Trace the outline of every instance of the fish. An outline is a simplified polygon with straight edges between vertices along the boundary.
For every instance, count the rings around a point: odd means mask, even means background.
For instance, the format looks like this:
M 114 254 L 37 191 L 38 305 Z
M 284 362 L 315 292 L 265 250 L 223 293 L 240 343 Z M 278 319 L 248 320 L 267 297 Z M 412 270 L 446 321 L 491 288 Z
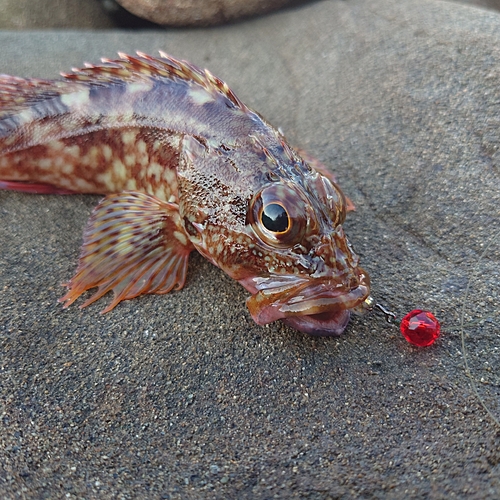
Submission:
M 97 289 L 80 307 L 88 306 L 111 291 L 114 297 L 102 312 L 109 312 L 121 302 L 144 294 L 164 294 L 184 287 L 189 254 L 195 250 L 251 292 L 246 304 L 254 321 L 261 326 L 280 320 L 295 329 L 311 335 L 338 336 L 346 329 L 352 311 L 361 313 L 370 303 L 370 281 L 342 227 L 348 211 L 354 207 L 335 181 L 333 174 L 320 162 L 289 145 L 283 134 L 240 100 L 224 81 L 207 71 L 161 52 L 157 58 L 138 51 L 134 56 L 124 54 L 63 73 L 59 79 L 47 80 L 0 75 L 0 188 L 23 192 L 58 194 L 88 193 L 105 195 L 95 208 L 84 231 L 82 247 L 75 274 L 65 285 L 68 291 L 60 300 L 66 308 L 88 290 Z

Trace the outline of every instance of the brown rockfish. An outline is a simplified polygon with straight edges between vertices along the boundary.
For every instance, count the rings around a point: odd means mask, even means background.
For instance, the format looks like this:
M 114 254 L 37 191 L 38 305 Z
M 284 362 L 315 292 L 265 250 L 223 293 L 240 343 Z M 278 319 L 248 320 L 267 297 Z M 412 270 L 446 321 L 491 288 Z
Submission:
M 342 229 L 349 203 L 327 170 L 290 147 L 281 133 L 239 100 L 226 84 L 211 73 L 161 53 L 159 59 L 140 53 L 133 57 L 121 53 L 118 60 L 108 60 L 63 74 L 60 80 L 26 79 L 0 75 L 0 188 L 29 192 L 58 193 L 95 193 L 107 195 L 95 208 L 86 228 L 78 267 L 61 300 L 66 308 L 88 289 L 97 287 L 96 293 L 80 306 L 85 307 L 112 290 L 115 296 L 103 312 L 111 311 L 120 301 L 148 293 L 162 294 L 184 287 L 189 253 L 195 249 L 252 293 L 246 302 L 253 319 L 261 325 L 281 319 L 298 330 L 317 335 L 338 335 L 346 328 L 351 310 L 362 310 L 369 302 L 369 281 Z

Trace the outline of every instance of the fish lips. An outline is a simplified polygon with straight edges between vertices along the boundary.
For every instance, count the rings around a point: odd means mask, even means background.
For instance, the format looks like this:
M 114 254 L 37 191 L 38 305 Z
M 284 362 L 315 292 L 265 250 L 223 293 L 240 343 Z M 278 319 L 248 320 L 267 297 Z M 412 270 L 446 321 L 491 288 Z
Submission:
M 357 275 L 354 286 L 347 286 L 345 282 L 327 278 L 305 278 L 294 275 L 274 275 L 263 278 L 255 277 L 239 281 L 253 294 L 247 301 L 248 308 L 256 324 L 264 325 L 280 319 L 290 326 L 300 331 L 311 335 L 328 336 L 338 336 L 344 331 L 349 321 L 350 315 L 349 310 L 355 308 L 365 301 L 369 295 L 369 278 L 361 268 L 357 268 Z
M 287 317 L 282 319 L 283 322 L 289 326 L 304 333 L 315 336 L 338 336 L 342 334 L 348 324 L 350 317 L 350 312 L 347 310 L 337 310 L 339 311 L 334 311 L 309 315 Z

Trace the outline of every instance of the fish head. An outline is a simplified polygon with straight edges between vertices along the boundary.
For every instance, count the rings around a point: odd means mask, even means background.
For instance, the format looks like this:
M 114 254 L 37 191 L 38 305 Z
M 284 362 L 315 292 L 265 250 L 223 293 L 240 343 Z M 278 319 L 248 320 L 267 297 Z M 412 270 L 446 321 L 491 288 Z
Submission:
M 339 335 L 346 327 L 352 310 L 361 310 L 369 295 L 369 276 L 359 265 L 359 260 L 348 240 L 342 227 L 346 214 L 346 200 L 340 188 L 331 180 L 312 169 L 293 150 L 279 149 L 274 152 L 267 150 L 255 152 L 232 151 L 230 155 L 191 139 L 184 146 L 184 158 L 179 169 L 179 203 L 181 217 L 192 242 L 199 252 L 239 282 L 252 294 L 246 303 L 255 322 L 263 325 L 280 319 L 298 330 L 315 335 Z

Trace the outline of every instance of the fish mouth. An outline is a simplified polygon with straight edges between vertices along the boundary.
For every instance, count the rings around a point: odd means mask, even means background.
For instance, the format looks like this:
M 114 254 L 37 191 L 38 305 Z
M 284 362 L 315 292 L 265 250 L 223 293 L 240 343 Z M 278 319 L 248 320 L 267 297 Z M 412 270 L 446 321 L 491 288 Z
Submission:
M 257 324 L 264 325 L 280 319 L 290 326 L 300 331 L 311 335 L 328 336 L 338 336 L 344 331 L 349 321 L 351 309 L 358 309 L 368 297 L 370 292 L 369 278 L 362 268 L 357 268 L 349 279 L 340 280 L 329 277 L 316 278 L 291 275 L 273 275 L 266 277 L 258 277 L 248 278 L 240 281 L 253 295 L 247 299 L 247 305 L 252 317 Z
M 338 336 L 342 334 L 348 324 L 350 317 L 350 312 L 347 310 L 341 310 L 308 315 L 287 317 L 282 319 L 284 323 L 304 333 L 315 336 Z

